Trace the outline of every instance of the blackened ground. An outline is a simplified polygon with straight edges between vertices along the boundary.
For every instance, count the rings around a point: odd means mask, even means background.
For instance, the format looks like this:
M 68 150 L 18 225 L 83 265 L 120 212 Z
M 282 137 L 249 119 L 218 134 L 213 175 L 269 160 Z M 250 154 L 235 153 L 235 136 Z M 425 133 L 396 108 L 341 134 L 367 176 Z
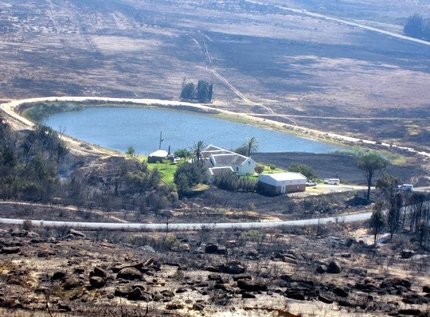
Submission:
M 273 164 L 280 168 L 287 168 L 292 164 L 305 164 L 311 167 L 317 176 L 322 179 L 327 178 L 339 178 L 342 183 L 353 184 L 365 184 L 365 177 L 362 170 L 356 168 L 356 158 L 354 155 L 342 154 L 319 154 L 309 153 L 288 152 L 284 153 L 255 153 L 251 156 L 256 162 L 264 164 Z M 428 169 L 423 168 L 420 164 L 409 163 L 408 165 L 400 166 L 390 164 L 385 171 L 391 175 L 399 177 L 402 183 L 411 183 L 417 186 L 429 186 L 429 174 Z M 381 176 L 380 174 L 375 174 L 375 180 Z

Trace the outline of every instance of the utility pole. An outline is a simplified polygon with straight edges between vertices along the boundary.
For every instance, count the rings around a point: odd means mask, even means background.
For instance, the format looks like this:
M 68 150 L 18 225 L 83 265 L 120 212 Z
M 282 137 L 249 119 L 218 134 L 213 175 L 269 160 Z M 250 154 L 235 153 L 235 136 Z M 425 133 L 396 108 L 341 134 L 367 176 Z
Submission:
M 159 151 L 161 148 L 161 144 L 163 140 L 164 142 L 164 139 L 162 135 L 162 132 L 160 132 L 159 145 Z

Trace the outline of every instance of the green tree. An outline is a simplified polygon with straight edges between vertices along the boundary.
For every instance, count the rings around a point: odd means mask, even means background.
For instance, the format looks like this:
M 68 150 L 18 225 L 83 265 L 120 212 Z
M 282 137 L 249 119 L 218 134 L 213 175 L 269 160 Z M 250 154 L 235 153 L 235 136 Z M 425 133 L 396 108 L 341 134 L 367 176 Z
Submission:
M 190 82 L 184 85 L 183 86 L 180 97 L 182 101 L 183 100 L 195 100 L 196 98 L 196 88 L 195 84 Z
M 183 149 L 179 149 L 174 152 L 174 155 L 175 157 L 187 159 L 187 158 L 191 157 L 192 154 L 188 149 L 184 148 Z
M 379 201 L 375 205 L 369 223 L 370 228 L 374 236 L 374 245 L 376 245 L 377 237 L 382 231 L 385 226 L 386 222 L 385 216 L 382 210 L 383 203 Z
M 373 178 L 377 172 L 381 172 L 385 170 L 386 166 L 388 165 L 388 161 L 382 157 L 374 153 L 369 153 L 362 155 L 358 158 L 357 163 L 357 167 L 363 171 L 365 176 L 368 189 L 367 190 L 367 200 L 370 200 L 370 192 Z
M 408 18 L 403 30 L 404 34 L 415 38 L 421 38 L 423 37 L 424 25 L 424 21 L 422 15 L 416 13 Z
M 135 149 L 131 146 L 130 145 L 127 149 L 126 154 L 128 156 L 131 158 L 134 158 L 136 156 Z
M 257 181 L 246 177 L 242 177 L 235 173 L 230 171 L 226 171 L 215 176 L 212 182 L 212 184 L 220 189 L 230 191 L 255 192 L 257 187 Z
M 195 186 L 201 183 L 207 183 L 208 176 L 207 174 L 207 170 L 203 162 L 199 161 L 195 161 L 191 163 L 187 162 L 180 165 L 177 169 L 174 175 L 174 182 L 177 187 L 177 190 L 180 197 L 185 195 Z
M 246 143 L 247 149 L 247 156 L 248 156 L 252 155 L 250 154 L 257 151 L 258 149 L 258 142 L 256 138 L 254 137 L 252 137 L 248 139 Z
M 254 169 L 257 174 L 261 174 L 264 170 L 264 166 L 262 165 L 257 165 Z
M 213 95 L 213 84 L 210 83 L 204 80 L 199 80 L 196 86 L 193 82 L 187 83 L 183 82 L 182 87 L 180 98 L 183 100 L 194 101 L 198 101 L 204 103 L 211 102 Z
M 195 143 L 191 149 L 196 161 L 200 161 L 203 160 L 203 151 L 206 146 L 205 146 L 204 142 L 200 140 Z
M 204 103 L 209 102 L 212 100 L 213 86 L 212 84 L 208 82 L 203 80 L 199 80 L 197 85 L 196 92 L 196 97 L 198 101 Z
M 300 173 L 302 174 L 309 179 L 313 179 L 316 178 L 316 177 L 312 168 L 305 164 L 292 164 L 288 167 L 288 171 L 293 172 Z

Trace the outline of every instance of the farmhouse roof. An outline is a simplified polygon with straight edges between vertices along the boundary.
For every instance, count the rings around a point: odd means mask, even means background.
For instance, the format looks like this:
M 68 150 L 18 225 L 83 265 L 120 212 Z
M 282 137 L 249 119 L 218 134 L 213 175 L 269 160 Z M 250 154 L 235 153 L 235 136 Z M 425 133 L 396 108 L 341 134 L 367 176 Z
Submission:
M 220 167 L 213 167 L 209 168 L 209 171 L 211 175 L 216 176 L 224 173 L 225 172 L 233 172 L 233 171 L 232 167 L 228 166 L 224 166 Z
M 236 153 L 230 152 L 231 153 L 221 154 L 212 154 L 213 159 L 215 164 L 218 165 L 232 165 L 230 164 L 238 165 L 242 165 L 247 159 L 247 157 L 241 155 Z
M 224 154 L 233 153 L 233 152 L 219 147 L 211 144 L 204 149 L 203 149 L 202 153 L 204 157 L 209 157 L 210 155 L 217 154 Z

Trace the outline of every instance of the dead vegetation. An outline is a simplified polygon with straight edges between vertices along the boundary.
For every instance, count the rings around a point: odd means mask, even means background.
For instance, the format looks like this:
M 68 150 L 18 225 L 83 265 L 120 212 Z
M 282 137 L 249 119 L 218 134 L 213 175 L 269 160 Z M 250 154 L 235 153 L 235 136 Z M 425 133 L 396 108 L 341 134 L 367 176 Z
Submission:
M 396 235 L 394 240 L 375 248 L 367 242 L 372 238 L 358 226 L 339 223 L 320 228 L 310 227 L 263 230 L 243 230 L 233 229 L 221 231 L 206 229 L 194 232 L 160 233 L 136 233 L 126 232 L 106 233 L 102 240 L 99 232 L 35 228 L 31 231 L 11 227 L 2 229 L 0 235 L 2 257 L 0 262 L 1 308 L 11 316 L 95 316 L 96 312 L 104 312 L 106 316 L 158 316 L 162 314 L 177 316 L 220 316 L 224 314 L 258 316 L 313 316 L 316 310 L 324 316 L 402 315 L 405 311 L 419 312 L 420 316 L 428 315 L 429 287 L 427 278 L 430 268 L 426 256 L 407 232 Z M 414 256 L 407 258 L 401 254 L 405 248 L 418 251 Z

